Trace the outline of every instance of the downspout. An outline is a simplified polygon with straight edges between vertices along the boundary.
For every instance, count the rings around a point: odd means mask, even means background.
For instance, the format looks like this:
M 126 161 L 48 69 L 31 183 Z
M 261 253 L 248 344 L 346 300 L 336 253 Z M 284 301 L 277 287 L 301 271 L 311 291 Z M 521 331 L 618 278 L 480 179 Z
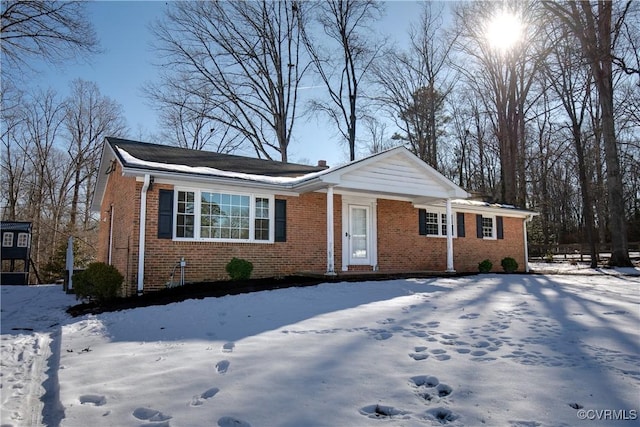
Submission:
M 453 242 L 452 227 L 453 223 L 452 214 L 451 199 L 446 199 L 446 211 L 447 225 L 446 229 L 447 263 L 447 267 L 446 272 L 455 273 L 453 258 Z
M 110 216 L 109 235 L 108 260 L 108 264 L 112 266 L 112 257 L 113 235 L 113 225 L 114 207 L 111 203 L 109 212 Z
M 529 215 L 524 219 L 523 223 L 524 249 L 524 258 L 525 272 L 529 273 L 528 252 L 528 245 L 527 226 L 527 222 L 532 220 L 534 216 L 530 215 Z
M 327 269 L 325 274 L 332 276 L 336 275 L 335 271 L 334 260 L 334 227 L 333 202 L 334 196 L 333 187 L 329 186 L 327 189 L 327 235 Z
M 139 224 L 139 247 L 137 283 L 137 290 L 138 294 L 142 293 L 144 288 L 144 273 L 145 251 L 146 223 L 146 207 L 147 191 L 150 185 L 151 179 L 150 175 L 146 173 L 141 192 Z

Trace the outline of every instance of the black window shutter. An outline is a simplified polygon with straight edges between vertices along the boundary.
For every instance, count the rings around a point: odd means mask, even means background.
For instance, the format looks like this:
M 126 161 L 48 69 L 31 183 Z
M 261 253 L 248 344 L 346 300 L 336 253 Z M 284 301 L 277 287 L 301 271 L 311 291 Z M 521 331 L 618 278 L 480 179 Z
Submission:
M 173 200 L 174 190 L 164 190 L 159 190 L 158 215 L 158 238 L 167 239 L 171 239 L 173 236 Z
M 276 199 L 275 202 L 275 242 L 286 242 L 286 200 Z
M 497 235 L 497 239 L 504 239 L 503 221 L 503 217 L 501 216 L 497 216 L 496 219 Z
M 482 215 L 477 214 L 476 216 L 477 232 L 477 238 L 483 238 L 483 224 Z
M 426 210 L 424 209 L 419 209 L 419 234 L 422 235 L 427 235 L 426 224 Z
M 456 213 L 457 231 L 457 236 L 460 237 L 465 237 L 465 232 L 464 213 L 462 212 L 458 212 Z

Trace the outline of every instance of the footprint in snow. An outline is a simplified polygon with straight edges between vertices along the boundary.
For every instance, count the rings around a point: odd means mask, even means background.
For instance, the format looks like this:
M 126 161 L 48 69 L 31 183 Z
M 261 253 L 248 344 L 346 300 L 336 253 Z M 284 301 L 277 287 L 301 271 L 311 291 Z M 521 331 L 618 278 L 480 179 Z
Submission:
M 428 402 L 449 396 L 454 391 L 448 384 L 440 383 L 437 377 L 425 375 L 421 375 L 419 376 L 410 377 L 411 384 L 416 388 L 417 395 Z
M 426 411 L 427 417 L 436 421 L 442 424 L 446 424 L 450 422 L 454 421 L 459 418 L 458 416 L 448 409 L 440 407 L 432 409 Z
M 476 319 L 481 315 L 478 313 L 468 313 L 470 314 L 466 314 L 459 317 L 459 319 Z
M 409 356 L 415 360 L 417 361 L 424 360 L 425 360 L 430 356 L 426 353 L 410 353 Z
M 190 405 L 194 407 L 203 405 L 205 400 L 209 399 L 213 397 L 220 391 L 219 388 L 214 387 L 207 390 L 200 395 L 198 396 L 194 396 L 192 400 Z
M 235 343 L 233 342 L 228 342 L 223 345 L 222 350 L 224 352 L 233 352 L 233 351 L 235 347 Z
M 227 371 L 230 365 L 230 362 L 227 360 L 222 360 L 217 363 L 215 367 L 218 374 L 225 374 Z
M 420 360 L 424 360 L 428 358 L 430 356 L 426 353 L 427 347 L 423 346 L 417 346 L 413 348 L 415 352 L 408 355 L 416 361 Z
M 404 415 L 408 414 L 408 412 L 397 409 L 391 406 L 382 405 L 378 404 L 369 405 L 362 408 L 358 411 L 363 415 L 373 419 L 386 419 Z
M 79 400 L 81 404 L 85 405 L 100 406 L 104 405 L 108 402 L 107 401 L 105 396 L 99 395 L 87 394 L 89 395 L 83 395 L 79 397 Z
M 139 407 L 134 410 L 132 414 L 134 417 L 140 420 L 145 420 L 154 422 L 158 422 L 167 421 L 173 417 L 166 415 L 159 411 L 151 408 L 147 408 Z M 165 424 L 168 426 L 168 423 Z
M 218 423 L 217 423 L 219 427 L 251 427 L 251 426 L 248 422 L 234 418 L 235 417 L 221 417 L 218 421 Z
M 421 387 L 423 386 L 429 388 L 436 387 L 439 383 L 438 377 L 425 375 L 421 375 L 419 376 L 415 376 L 410 378 L 411 382 L 417 387 Z
M 393 333 L 389 332 L 391 331 L 377 329 L 369 330 L 369 334 L 375 339 L 379 341 L 386 340 L 392 337 L 393 337 Z

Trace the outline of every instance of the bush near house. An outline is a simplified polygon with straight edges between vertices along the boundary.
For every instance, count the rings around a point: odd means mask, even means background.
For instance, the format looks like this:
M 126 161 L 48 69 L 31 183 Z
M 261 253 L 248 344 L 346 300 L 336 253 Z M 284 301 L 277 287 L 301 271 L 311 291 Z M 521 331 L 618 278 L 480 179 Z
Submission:
M 486 273 L 490 272 L 493 266 L 492 262 L 490 260 L 486 259 L 479 263 L 478 268 L 480 273 Z
M 502 259 L 501 264 L 502 267 L 505 272 L 510 273 L 516 272 L 518 268 L 518 264 L 517 262 L 514 258 L 510 257 L 506 257 Z
M 121 288 L 124 278 L 122 274 L 113 266 L 98 262 L 99 263 L 91 263 L 84 271 L 74 274 L 73 279 L 73 286 L 77 299 L 93 301 L 100 303 L 113 299 L 121 295 Z
M 226 266 L 226 270 L 232 280 L 245 280 L 249 279 L 253 270 L 253 264 L 246 260 L 234 257 Z

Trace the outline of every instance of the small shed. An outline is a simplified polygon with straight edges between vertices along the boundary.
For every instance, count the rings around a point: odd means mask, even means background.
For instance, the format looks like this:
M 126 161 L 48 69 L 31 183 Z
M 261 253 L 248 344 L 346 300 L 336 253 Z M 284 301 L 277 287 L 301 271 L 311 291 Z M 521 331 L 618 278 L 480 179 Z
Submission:
M 27 285 L 29 282 L 29 271 L 32 222 L 0 221 L 0 234 L 2 241 L 0 255 L 2 266 L 0 281 L 1 285 Z

